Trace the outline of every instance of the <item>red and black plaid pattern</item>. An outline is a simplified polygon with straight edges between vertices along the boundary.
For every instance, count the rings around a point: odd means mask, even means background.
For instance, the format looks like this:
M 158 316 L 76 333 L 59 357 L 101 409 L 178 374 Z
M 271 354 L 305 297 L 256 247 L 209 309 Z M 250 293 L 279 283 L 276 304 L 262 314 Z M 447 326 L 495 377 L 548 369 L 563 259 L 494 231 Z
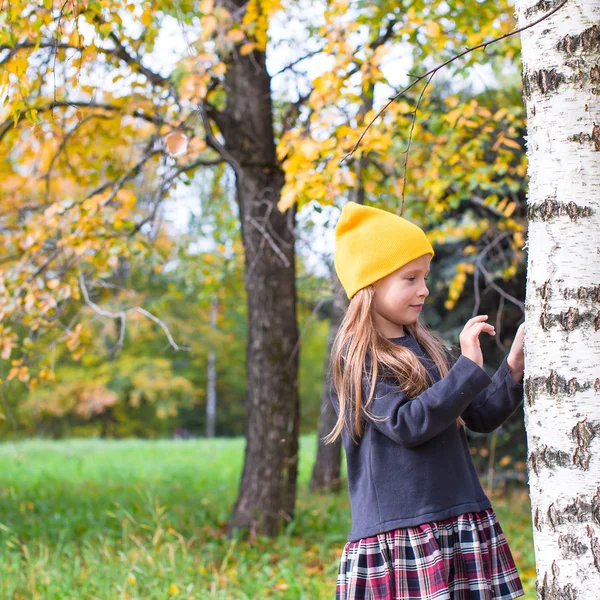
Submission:
M 524 592 L 509 546 L 493 509 L 489 508 L 479 512 L 466 513 L 447 519 L 405 528 L 400 528 L 346 544 L 343 550 L 337 577 L 336 600 L 506 600 L 523 596 Z

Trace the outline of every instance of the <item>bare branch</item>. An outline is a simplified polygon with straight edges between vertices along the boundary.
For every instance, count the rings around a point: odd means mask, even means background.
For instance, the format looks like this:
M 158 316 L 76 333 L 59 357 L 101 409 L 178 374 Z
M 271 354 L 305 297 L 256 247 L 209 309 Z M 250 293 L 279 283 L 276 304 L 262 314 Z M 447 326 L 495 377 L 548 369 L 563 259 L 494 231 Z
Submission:
M 201 116 L 204 126 L 208 145 L 218 152 L 233 169 L 238 177 L 242 179 L 243 175 L 241 166 L 237 160 L 229 152 L 214 136 L 208 114 L 205 106 L 201 103 L 198 107 L 197 111 Z
M 412 135 L 416 119 L 416 114 L 423 95 L 433 76 L 433 73 L 427 81 L 417 101 L 416 107 L 413 112 L 413 117 L 409 133 L 409 137 L 407 147 L 405 151 L 404 171 L 402 191 L 401 195 L 400 204 L 399 203 L 397 214 L 401 215 L 403 206 L 406 186 L 407 174 L 407 169 L 408 155 L 412 138 Z
M 287 269 L 290 267 L 290 262 L 286 256 L 282 252 L 266 229 L 252 217 L 248 215 L 247 219 L 254 227 L 260 231 L 264 238 L 269 244 L 273 250 L 279 257 Z
M 479 275 L 479 270 L 483 273 L 487 280 L 490 286 L 494 288 L 500 295 L 517 305 L 522 310 L 524 310 L 524 304 L 503 290 L 496 284 L 495 284 L 491 275 L 483 266 L 483 260 L 488 252 L 501 241 L 505 238 L 510 236 L 513 232 L 511 231 L 505 231 L 499 235 L 491 242 L 486 246 L 478 256 L 475 262 L 474 282 L 475 300 L 475 305 L 473 311 L 473 315 L 476 315 L 479 308 L 479 287 L 478 283 Z
M 282 74 L 288 70 L 293 70 L 294 67 L 300 63 L 321 53 L 324 51 L 324 47 L 310 52 L 303 56 L 295 60 L 291 63 L 282 68 L 271 76 L 272 79 L 277 76 Z
M 155 116 L 148 115 L 139 109 L 135 109 L 132 111 L 127 111 L 120 107 L 108 104 L 90 102 L 76 101 L 53 101 L 46 105 L 37 107 L 33 106 L 28 108 L 22 112 L 17 120 L 17 123 L 24 119 L 26 113 L 32 110 L 36 110 L 38 114 L 44 112 L 57 108 L 65 107 L 80 108 L 96 108 L 109 111 L 120 112 L 124 115 L 127 115 L 142 119 L 159 126 L 163 124 L 162 120 Z M 13 125 L 14 119 L 12 117 L 5 119 L 0 128 L 0 142 Z
M 422 79 L 431 74 L 430 80 L 435 73 L 446 65 L 475 50 L 481 48 L 485 48 L 491 44 L 516 34 L 533 26 L 546 19 L 556 12 L 566 4 L 568 0 L 562 0 L 564 1 L 551 11 L 539 19 L 528 25 L 473 47 L 469 48 L 420 76 L 415 79 L 411 84 L 404 88 L 389 100 L 370 122 L 360 136 L 352 150 L 340 162 L 347 160 L 356 150 L 369 129 L 373 124 L 387 109 L 393 102 Z
M 116 312 L 107 311 L 99 306 L 90 299 L 85 280 L 80 263 L 79 278 L 80 285 L 85 303 L 97 314 L 102 317 L 117 319 L 120 321 L 120 334 L 116 346 L 118 353 L 123 346 L 125 334 L 127 314 L 134 312 L 139 312 L 160 326 L 165 333 L 171 346 L 176 351 L 185 349 L 189 351 L 189 348 L 180 346 L 175 342 L 166 324 L 160 319 L 142 307 L 133 307 L 129 309 Z
M 170 85 L 170 80 L 149 69 L 142 64 L 140 59 L 129 54 L 115 33 L 111 32 L 109 37 L 115 45 L 115 49 L 112 53 L 130 66 L 134 68 L 146 77 L 151 84 L 157 86 Z

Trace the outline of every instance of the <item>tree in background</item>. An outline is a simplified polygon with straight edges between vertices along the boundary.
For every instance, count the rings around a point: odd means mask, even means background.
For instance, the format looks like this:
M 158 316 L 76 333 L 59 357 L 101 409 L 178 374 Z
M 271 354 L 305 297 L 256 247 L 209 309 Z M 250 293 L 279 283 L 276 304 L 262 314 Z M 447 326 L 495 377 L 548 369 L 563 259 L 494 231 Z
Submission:
M 415 91 L 396 104 L 371 129 L 352 159 L 339 166 L 366 124 L 374 117 L 374 93 L 394 88 L 382 73 L 382 61 L 405 41 L 412 44 L 413 77 L 427 60 L 482 41 L 510 27 L 508 12 L 470 0 L 463 3 L 421 2 L 405 8 L 393 2 L 355 3 L 333 0 L 315 9 L 311 3 L 252 0 L 248 2 L 154 2 L 37 2 L 15 1 L 5 14 L 0 42 L 7 106 L 0 131 L 3 177 L 9 184 L 0 191 L 7 213 L 2 222 L 0 298 L 3 356 L 12 363 L 7 376 L 33 386 L 51 373 L 51 364 L 35 351 L 43 336 L 74 350 L 77 358 L 92 338 L 78 321 L 81 296 L 90 310 L 124 321 L 121 307 L 102 312 L 99 292 L 125 262 L 144 261 L 158 272 L 164 267 L 164 256 L 155 253 L 162 204 L 179 182 L 188 182 L 197 170 L 228 168 L 234 175 L 244 253 L 248 325 L 247 364 L 248 441 L 240 491 L 228 533 L 238 526 L 269 535 L 293 516 L 296 486 L 299 416 L 297 376 L 299 348 L 294 238 L 296 211 L 311 202 L 334 205 L 352 196 L 393 208 L 406 196 L 406 216 L 428 228 L 437 248 L 448 243 L 453 258 L 440 268 L 440 284 L 450 281 L 445 309 L 451 311 L 462 294 L 468 273 L 474 273 L 478 310 L 478 274 L 507 301 L 519 304 L 494 281 L 514 276 L 521 261 L 524 223 L 518 218 L 524 168 L 519 141 L 520 107 L 498 106 L 500 94 L 462 96 L 453 92 L 451 82 L 479 58 L 469 54 L 462 69 L 453 69 L 445 86 L 429 86 L 422 97 Z M 302 25 L 307 42 L 293 61 L 271 76 L 266 67 L 268 28 L 274 17 Z M 185 42 L 188 53 L 168 74 L 154 65 L 153 53 L 170 23 Z M 506 60 L 515 56 L 515 40 L 491 46 L 485 55 L 498 77 Z M 408 187 L 397 158 L 405 152 L 408 132 L 412 131 Z M 276 96 L 270 82 L 275 76 L 290 83 L 288 92 Z M 311 58 L 319 65 L 319 75 L 301 71 Z M 291 27 L 281 41 L 295 46 Z M 111 79 L 102 87 L 97 82 L 102 74 Z M 170 336 L 173 351 L 181 346 Z M 119 348 L 125 338 L 119 329 Z M 412 114 L 419 110 L 412 130 Z
M 143 195 L 142 180 L 145 184 L 151 219 L 176 183 L 197 169 L 227 163 L 234 172 L 245 261 L 248 310 L 247 379 L 248 426 L 245 467 L 231 527 L 241 526 L 272 535 L 294 512 L 299 418 L 294 236 L 295 208 L 277 211 L 284 175 L 277 158 L 270 81 L 265 62 L 268 23 L 279 3 L 266 0 L 191 3 L 107 1 L 38 3 L 24 0 L 11 3 L 4 15 L 0 40 L 8 113 L 0 127 L 4 175 L 11 182 L 0 200 L 8 207 L 8 218 L 3 223 L 3 264 L 0 305 L 3 321 L 20 322 L 27 331 L 56 331 L 56 305 L 79 299 L 80 293 L 96 312 L 110 317 L 87 294 L 92 279 L 110 276 L 121 257 L 152 253 L 131 238 L 143 225 L 130 220 L 135 204 Z M 188 40 L 189 53 L 168 76 L 152 69 L 149 59 L 167 20 L 176 23 Z M 22 356 L 15 358 L 9 376 L 34 385 L 49 372 L 47 367 L 40 367 L 34 378 L 30 372 L 32 337 L 7 327 L 3 332 L 6 360 L 19 345 Z M 99 73 L 110 77 L 114 92 L 95 87 Z M 68 334 L 74 346 L 82 340 L 81 328 L 72 323 Z
M 517 68 L 519 37 L 508 38 L 489 47 L 484 54 L 469 53 L 459 62 L 452 63 L 431 82 L 427 81 L 400 97 L 369 130 L 352 156 L 347 157 L 363 129 L 375 118 L 374 98 L 395 92 L 389 76 L 395 73 L 400 50 L 405 48 L 410 64 L 409 77 L 416 77 L 427 70 L 427 63 L 447 61 L 466 45 L 473 46 L 507 32 L 514 23 L 506 4 L 482 6 L 478 1 L 449 6 L 446 2 L 419 2 L 406 9 L 394 3 L 382 1 L 358 8 L 340 2 L 331 2 L 319 33 L 324 37 L 320 50 L 330 58 L 328 67 L 311 80 L 308 92 L 301 97 L 304 108 L 299 125 L 286 132 L 280 145 L 287 177 L 281 204 L 342 204 L 350 200 L 401 212 L 427 230 L 437 253 L 433 279 L 436 283 L 427 315 L 428 322 L 453 338 L 472 315 L 458 314 L 448 316 L 464 293 L 467 276 L 474 275 L 474 315 L 486 304 L 485 310 L 497 314 L 496 327 L 501 334 L 503 311 L 508 315 L 508 330 L 522 314 L 521 275 L 524 271 L 522 245 L 525 228 L 524 192 L 525 160 L 521 142 L 524 125 Z M 336 421 L 324 388 L 322 395 L 319 446 L 311 484 L 313 489 L 330 487 L 339 480 L 340 457 L 339 444 L 324 446 L 321 440 Z M 484 61 L 497 85 L 480 92 L 461 88 L 460 79 L 474 74 L 478 61 Z M 330 275 L 333 310 L 330 335 L 334 336 L 347 302 L 333 270 Z M 432 303 L 446 290 L 445 302 L 439 308 Z M 497 294 L 499 305 L 484 296 L 490 290 Z M 505 352 L 500 333 L 493 342 Z M 505 302 L 514 306 L 515 317 L 503 307 Z M 480 292 L 480 278 L 487 286 Z M 513 81 L 504 73 L 512 70 Z

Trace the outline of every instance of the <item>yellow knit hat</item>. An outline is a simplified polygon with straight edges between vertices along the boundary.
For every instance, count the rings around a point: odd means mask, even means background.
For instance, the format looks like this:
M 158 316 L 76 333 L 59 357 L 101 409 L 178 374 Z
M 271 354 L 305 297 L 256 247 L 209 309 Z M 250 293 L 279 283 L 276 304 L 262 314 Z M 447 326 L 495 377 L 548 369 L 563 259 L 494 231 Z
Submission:
M 350 299 L 361 289 L 386 276 L 412 260 L 428 253 L 433 257 L 435 254 L 432 246 L 421 228 L 404 218 L 384 210 L 359 204 L 355 202 L 348 202 L 343 207 L 340 218 L 335 228 L 334 264 L 339 278 L 347 294 Z

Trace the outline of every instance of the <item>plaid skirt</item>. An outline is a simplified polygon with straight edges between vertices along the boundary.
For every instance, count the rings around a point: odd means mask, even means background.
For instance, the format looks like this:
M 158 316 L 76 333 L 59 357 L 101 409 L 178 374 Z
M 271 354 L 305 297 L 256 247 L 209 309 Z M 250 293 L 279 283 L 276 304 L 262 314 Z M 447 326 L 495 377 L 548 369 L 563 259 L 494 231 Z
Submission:
M 337 577 L 336 600 L 475 600 L 510 599 L 524 596 L 524 591 L 513 558 L 502 529 L 492 507 L 479 512 L 469 512 L 443 520 L 393 530 L 346 544 L 343 550 Z

